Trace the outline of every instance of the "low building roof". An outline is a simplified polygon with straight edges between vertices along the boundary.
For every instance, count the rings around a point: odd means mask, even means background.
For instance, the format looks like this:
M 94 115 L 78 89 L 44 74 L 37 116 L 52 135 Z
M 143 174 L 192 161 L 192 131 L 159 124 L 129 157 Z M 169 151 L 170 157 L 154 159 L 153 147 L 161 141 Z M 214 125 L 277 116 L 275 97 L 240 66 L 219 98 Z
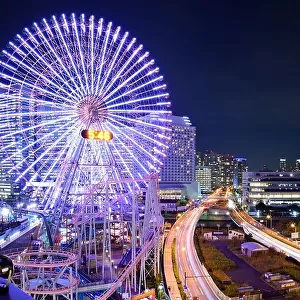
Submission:
M 253 251 L 259 251 L 268 250 L 268 248 L 256 242 L 246 242 L 241 244 L 241 248 L 247 249 Z

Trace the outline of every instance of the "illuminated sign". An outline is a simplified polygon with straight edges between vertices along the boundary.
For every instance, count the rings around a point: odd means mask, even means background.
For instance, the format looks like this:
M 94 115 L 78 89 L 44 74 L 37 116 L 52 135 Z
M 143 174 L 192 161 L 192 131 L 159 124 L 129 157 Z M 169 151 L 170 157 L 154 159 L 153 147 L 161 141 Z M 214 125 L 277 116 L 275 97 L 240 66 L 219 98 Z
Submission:
M 108 141 L 112 140 L 113 136 L 113 135 L 110 131 L 98 130 L 82 130 L 81 135 L 84 138 L 93 140 L 97 140 Z

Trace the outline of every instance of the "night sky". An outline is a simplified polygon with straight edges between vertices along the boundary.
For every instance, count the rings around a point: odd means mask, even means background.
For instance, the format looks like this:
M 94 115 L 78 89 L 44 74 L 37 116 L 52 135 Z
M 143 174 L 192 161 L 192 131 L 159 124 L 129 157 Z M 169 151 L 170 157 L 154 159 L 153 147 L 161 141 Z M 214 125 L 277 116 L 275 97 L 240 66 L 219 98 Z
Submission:
M 221 153 L 247 157 L 250 170 L 260 169 L 264 163 L 271 168 L 278 168 L 279 157 L 286 157 L 289 164 L 294 164 L 295 159 L 300 157 L 300 124 L 299 120 L 300 100 L 300 1 L 213 1 L 209 0 L 179 1 L 162 1 L 131 0 L 110 1 L 95 0 L 67 1 L 63 0 L 33 1 L 13 1 L 1 1 L 0 8 L 0 46 L 2 50 L 11 39 L 25 27 L 30 27 L 34 21 L 38 22 L 43 18 L 49 19 L 53 15 L 76 13 L 92 14 L 97 18 L 102 17 L 107 21 L 111 21 L 138 39 L 155 60 L 165 78 L 172 103 L 172 110 L 175 115 L 189 116 L 192 122 L 197 128 L 197 151 L 209 149 Z

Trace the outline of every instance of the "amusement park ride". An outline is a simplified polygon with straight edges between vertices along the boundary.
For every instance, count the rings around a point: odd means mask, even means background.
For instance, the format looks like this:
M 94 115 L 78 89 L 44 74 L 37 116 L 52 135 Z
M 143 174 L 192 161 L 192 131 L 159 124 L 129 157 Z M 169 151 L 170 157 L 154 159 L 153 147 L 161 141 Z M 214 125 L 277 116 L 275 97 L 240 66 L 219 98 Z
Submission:
M 32 190 L 31 202 L 38 203 L 45 220 L 43 235 L 39 238 L 49 242 L 49 247 L 18 249 L 5 253 L 15 264 L 14 282 L 36 299 L 45 299 L 50 295 L 55 299 L 62 296 L 67 299 L 78 299 L 80 278 L 79 274 L 83 269 L 88 274 L 95 273 L 99 284 L 110 283 L 110 287 L 97 299 L 106 299 L 121 287 L 130 294 L 147 288 L 146 277 L 152 272 L 156 273 L 159 269 L 159 254 L 163 221 L 160 211 L 158 188 L 158 172 L 163 164 L 171 137 L 170 106 L 162 77 L 142 45 L 136 45 L 136 38 L 130 39 L 128 31 L 122 34 L 120 26 L 115 28 L 111 22 L 106 24 L 103 19 L 96 20 L 92 15 L 88 19 L 82 14 L 78 19 L 73 13 L 68 19 L 64 14 L 59 18 L 43 19 L 40 24 L 34 23 L 31 29 L 26 28 L 2 53 L 0 64 L 2 68 L 0 75 L 0 95 L 1 117 L 0 129 L 1 152 L 6 154 L 0 163 L 10 167 L 9 173 L 24 190 Z M 127 248 L 126 255 L 116 245 L 116 241 Z M 116 264 L 123 259 L 122 268 Z M 39 201 L 35 196 L 38 192 L 41 196 Z

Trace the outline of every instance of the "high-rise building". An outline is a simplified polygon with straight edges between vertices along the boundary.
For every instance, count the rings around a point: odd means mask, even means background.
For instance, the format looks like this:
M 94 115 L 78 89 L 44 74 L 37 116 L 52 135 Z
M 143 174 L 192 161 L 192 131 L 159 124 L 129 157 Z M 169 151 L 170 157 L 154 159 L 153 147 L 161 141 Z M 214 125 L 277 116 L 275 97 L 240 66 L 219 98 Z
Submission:
M 212 151 L 210 151 L 206 150 L 203 156 L 203 166 L 209 166 L 211 169 L 211 189 L 213 190 L 217 189 L 220 185 L 220 159 L 221 155 L 214 152 Z
M 234 175 L 233 184 L 235 188 L 240 189 L 242 188 L 242 180 L 243 172 L 247 172 L 248 170 L 247 162 L 246 158 L 238 157 L 234 157 L 233 161 L 234 167 Z
M 198 152 L 196 152 L 196 156 L 195 163 L 197 169 L 197 166 L 203 166 L 204 164 L 203 157 L 202 153 Z
M 20 185 L 23 182 L 18 182 L 18 184 L 14 184 L 15 179 L 18 175 L 18 171 L 11 172 L 13 169 L 14 165 L 12 161 L 19 163 L 22 168 L 22 161 L 23 157 L 20 153 L 20 149 L 22 149 L 22 138 L 21 134 L 18 136 L 13 137 L 9 135 L 9 130 L 18 130 L 18 123 L 16 117 L 16 122 L 10 124 L 4 123 L 4 120 L 0 120 L 1 129 L 4 134 L 0 142 L 0 199 L 11 199 L 16 198 L 17 200 L 20 190 Z M 2 105 L 1 109 L 2 109 L 4 113 L 10 114 L 17 113 L 20 108 L 15 101 L 8 100 L 5 93 L 5 89 L 2 89 L 0 83 L 0 100 Z
M 280 158 L 279 163 L 279 171 L 284 172 L 288 171 L 287 170 L 287 162 L 286 158 Z
M 247 172 L 243 173 L 243 201 L 245 204 L 254 205 L 262 201 L 263 202 L 270 205 L 275 204 L 300 204 L 300 172 L 267 172 Z
M 200 186 L 201 193 L 210 193 L 211 191 L 211 180 L 212 182 L 211 173 L 211 167 L 207 166 L 196 165 L 196 181 L 199 182 Z
M 226 155 L 222 155 L 220 159 L 220 182 L 221 186 L 231 186 L 233 185 L 234 169 L 234 163 L 233 156 L 228 154 Z
M 300 159 L 296 159 L 295 167 L 295 171 L 298 172 L 300 171 Z
M 192 126 L 192 125 L 188 117 L 171 116 L 172 124 L 172 140 L 167 154 L 167 158 L 162 169 L 160 173 L 160 179 L 162 183 L 190 183 L 195 180 L 195 160 L 196 152 L 195 148 L 196 144 L 196 127 Z

